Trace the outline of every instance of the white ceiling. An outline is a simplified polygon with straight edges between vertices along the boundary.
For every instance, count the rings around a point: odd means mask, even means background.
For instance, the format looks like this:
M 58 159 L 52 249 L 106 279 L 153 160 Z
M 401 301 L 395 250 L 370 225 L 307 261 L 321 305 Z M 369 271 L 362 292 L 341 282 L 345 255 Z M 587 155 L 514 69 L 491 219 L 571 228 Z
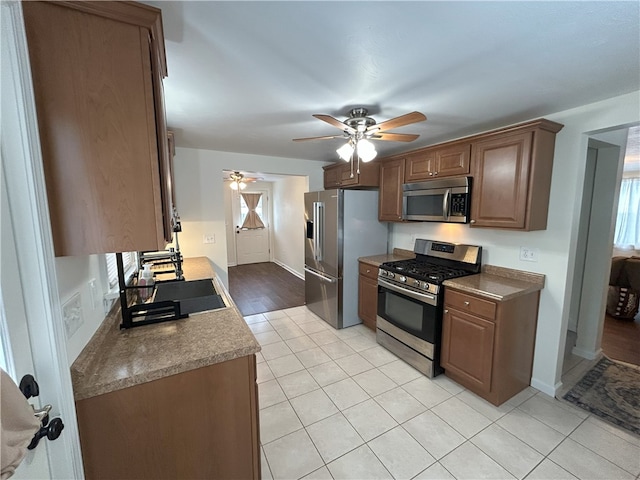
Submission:
M 339 130 L 310 116 L 322 112 L 344 121 L 351 107 L 365 106 L 378 122 L 416 110 L 425 114 L 429 121 L 398 128 L 394 132 L 420 134 L 414 143 L 376 142 L 380 155 L 396 153 L 534 118 L 640 89 L 640 1 L 493 2 L 305 1 L 226 1 L 144 2 L 162 8 L 169 77 L 164 81 L 168 126 L 176 132 L 177 146 L 313 160 L 338 160 L 334 150 L 344 142 L 339 139 L 294 143 L 292 138 L 340 134 Z

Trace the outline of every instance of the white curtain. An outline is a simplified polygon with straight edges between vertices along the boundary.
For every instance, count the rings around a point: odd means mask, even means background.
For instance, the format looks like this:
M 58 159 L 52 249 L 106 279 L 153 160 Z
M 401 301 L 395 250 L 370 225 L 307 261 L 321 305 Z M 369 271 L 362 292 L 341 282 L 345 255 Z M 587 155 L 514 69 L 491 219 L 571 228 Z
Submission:
M 618 248 L 625 249 L 633 249 L 640 250 L 640 178 L 627 178 L 622 180 L 619 201 L 614 241 L 614 245 Z
M 258 206 L 262 193 L 243 193 L 241 194 L 249 210 L 246 216 L 241 228 L 252 229 L 264 228 L 264 224 L 256 211 L 256 207 Z

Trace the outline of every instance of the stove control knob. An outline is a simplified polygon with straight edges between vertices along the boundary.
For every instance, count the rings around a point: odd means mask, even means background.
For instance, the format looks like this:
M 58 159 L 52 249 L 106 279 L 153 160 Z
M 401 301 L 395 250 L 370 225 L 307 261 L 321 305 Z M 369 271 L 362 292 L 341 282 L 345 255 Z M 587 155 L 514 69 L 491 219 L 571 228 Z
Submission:
M 407 280 L 405 276 L 400 276 L 399 279 L 400 282 L 406 283 Z
M 419 280 L 414 280 L 413 282 L 414 286 L 419 287 L 420 287 L 421 283 Z
M 387 274 L 387 272 L 385 270 L 379 269 L 379 276 L 386 276 Z
M 391 272 L 387 272 L 387 276 L 391 278 L 394 278 L 395 276 L 395 274 Z

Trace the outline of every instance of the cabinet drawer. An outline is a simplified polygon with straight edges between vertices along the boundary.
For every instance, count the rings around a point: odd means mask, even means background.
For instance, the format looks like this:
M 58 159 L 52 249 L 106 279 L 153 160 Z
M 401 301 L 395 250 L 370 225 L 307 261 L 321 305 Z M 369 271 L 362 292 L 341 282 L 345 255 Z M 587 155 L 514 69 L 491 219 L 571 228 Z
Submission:
M 378 273 L 378 268 L 368 263 L 360 262 L 359 263 L 359 274 L 363 275 L 372 279 L 376 279 L 377 281 Z
M 448 306 L 455 308 L 461 311 L 474 314 L 489 319 L 494 319 L 496 311 L 496 304 L 491 301 L 481 299 L 475 296 L 468 295 L 454 290 L 449 290 L 448 287 L 445 291 L 445 308 Z

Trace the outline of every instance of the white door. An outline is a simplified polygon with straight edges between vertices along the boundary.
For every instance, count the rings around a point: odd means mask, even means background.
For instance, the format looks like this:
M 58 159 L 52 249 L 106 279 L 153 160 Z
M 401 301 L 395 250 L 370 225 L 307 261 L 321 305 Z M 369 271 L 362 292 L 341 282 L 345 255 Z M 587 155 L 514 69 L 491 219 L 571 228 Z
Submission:
M 234 192 L 234 216 L 235 220 L 237 263 L 238 265 L 264 262 L 270 262 L 269 222 L 268 191 L 250 191 Z M 259 220 L 258 225 L 262 224 L 262 227 L 248 225 L 247 216 L 253 211 Z M 250 207 L 253 200 L 255 208 Z
M 40 385 L 40 395 L 29 401 L 37 407 L 52 404 L 50 418 L 61 417 L 66 427 L 56 441 L 41 440 L 36 449 L 28 453 L 13 478 L 36 479 L 60 478 L 71 479 L 83 478 L 83 474 L 72 389 L 55 275 L 55 269 L 33 95 L 20 2 L 1 2 L 1 29 L 0 55 L 2 63 L 0 93 L 2 144 L 0 179 L 1 188 L 0 223 L 1 242 L 0 325 L 1 342 L 0 361 L 3 367 L 17 383 L 25 373 L 33 374 Z

